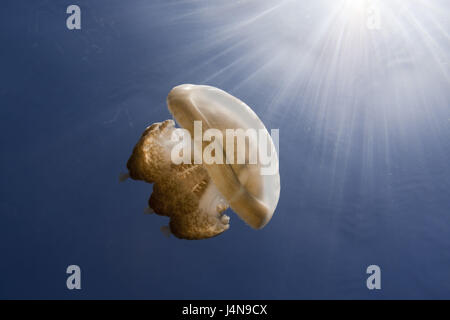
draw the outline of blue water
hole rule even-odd
[[[344,6],[344,1],[146,1],[142,0],[124,1],[5,1],[0,4],[0,142],[1,148],[0,213],[0,298],[141,298],[158,299],[181,298],[287,299],[314,298],[450,298],[450,160],[449,5],[447,1],[394,1],[380,5],[380,30],[367,29],[365,11]],[[119,184],[117,179],[142,131],[148,124],[170,118],[164,101],[171,87],[183,83],[208,84],[228,91],[250,105],[269,128],[280,128],[280,156],[281,196],[274,218],[263,230],[254,231],[231,212],[231,229],[218,237],[201,241],[186,241],[164,237],[159,229],[168,222],[165,218],[143,214],[152,186],[135,180]],[[82,289],[70,291],[66,288],[66,268],[73,263],[82,269]],[[66,29],[66,7],[71,4],[80,5],[82,30]],[[381,290],[366,289],[366,268],[373,263],[381,268]]]

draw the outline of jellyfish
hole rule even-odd
[[[276,208],[280,192],[280,178],[278,170],[278,159],[272,139],[262,122],[249,106],[237,98],[215,87],[202,85],[183,84],[173,88],[167,98],[168,109],[174,118],[153,124],[146,128],[136,145],[127,163],[128,173],[120,177],[121,181],[128,177],[135,180],[140,180],[153,184],[153,190],[148,202],[149,207],[146,211],[170,218],[169,225],[161,229],[166,234],[172,234],[178,238],[193,240],[210,238],[220,234],[230,228],[230,217],[224,213],[229,207],[253,229],[261,229],[270,221]],[[275,170],[269,174],[263,174],[264,164],[258,159],[250,163],[248,160],[252,153],[259,152],[260,144],[256,143],[255,136],[247,136],[244,144],[239,146],[234,139],[231,153],[228,148],[228,142],[217,141],[215,153],[223,153],[224,163],[199,162],[194,159],[194,151],[190,156],[190,161],[186,163],[174,163],[172,156],[173,148],[181,142],[175,138],[178,130],[175,121],[189,133],[185,150],[192,150],[199,145],[192,141],[195,137],[195,122],[201,123],[203,129],[215,129],[227,137],[228,130],[242,130],[253,129],[263,133],[263,140],[268,143],[271,154],[271,166],[275,165]],[[246,161],[237,161],[236,156],[240,150],[244,152]],[[202,141],[200,146],[201,152],[208,148],[208,142]]]

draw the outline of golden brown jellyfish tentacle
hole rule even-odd
[[[221,213],[229,207],[212,182],[205,168],[198,164],[183,164],[177,165],[171,162],[170,157],[171,149],[176,142],[171,141],[171,134],[175,129],[173,120],[167,120],[161,123],[156,123],[147,128],[136,145],[127,164],[131,179],[142,180],[153,184],[153,192],[149,200],[149,206],[156,214],[170,217],[170,231],[179,238],[190,239],[202,239],[216,236],[229,228],[229,218]]]
[[[153,183],[161,174],[163,172],[167,170],[166,168],[170,163],[170,151],[167,151],[164,145],[165,141],[170,141],[171,134],[174,129],[174,120],[167,120],[160,123],[155,123],[146,128],[137,144],[134,148],[132,154],[127,163],[130,177],[135,180],[143,180],[149,183]]]

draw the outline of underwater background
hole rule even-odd
[[[1,147],[0,212],[0,298],[128,299],[450,299],[450,154],[449,1],[377,1],[335,0],[283,1],[130,0],[16,1],[4,0],[0,5],[0,143]],[[184,83],[205,84],[219,87],[246,102],[257,113],[268,129],[281,129],[279,150],[281,189],[279,204],[270,223],[263,230],[253,230],[229,210],[231,228],[218,237],[198,242],[165,237],[159,229],[169,221],[164,217],[143,214],[152,186],[135,180],[118,184],[119,174],[126,170],[126,162],[146,125],[170,118],[165,99],[172,86]],[[72,264],[81,266],[82,290],[66,289],[66,267]],[[81,7],[81,30],[68,30],[66,8],[73,3]],[[367,267],[374,264],[381,267],[381,290],[366,289]],[[379,10],[379,26],[372,29],[368,23],[373,5]]]

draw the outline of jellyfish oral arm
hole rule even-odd
[[[170,217],[169,227],[170,232],[179,238],[190,239],[202,239],[216,236],[229,228],[229,222],[230,218],[223,213],[229,206],[210,178],[206,170],[200,164],[174,164],[171,159],[171,153],[175,143],[172,137],[176,128],[173,120],[167,120],[161,123],[156,123],[147,128],[135,147],[127,165],[130,177],[136,180],[143,180],[149,183],[153,183],[153,192],[149,200],[149,207],[155,214]],[[191,146],[193,141],[188,141]]]

